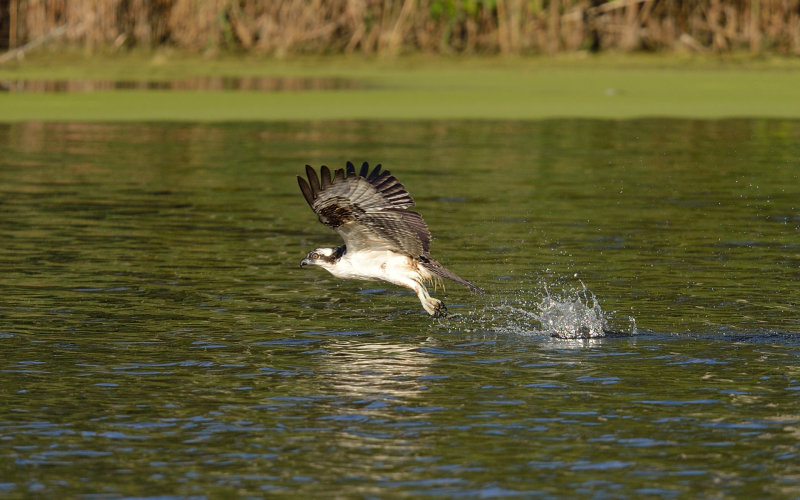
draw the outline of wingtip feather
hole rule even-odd
[[[328,188],[331,184],[331,177],[330,168],[323,164],[320,168],[321,185],[323,189]]]
[[[305,167],[311,191],[313,194],[313,199],[316,199],[318,192],[319,194],[320,188],[319,179],[315,170],[310,165],[306,165]]]
[[[300,176],[297,176],[299,186],[304,197],[309,205],[313,207],[313,203],[315,199],[314,193],[312,189],[306,180]]]
[[[381,169],[382,165],[381,164],[377,164],[369,175],[367,176],[367,180],[371,182],[375,179],[381,175]]]

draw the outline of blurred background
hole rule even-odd
[[[272,55],[349,53],[390,54],[413,52],[439,53],[544,54],[580,51],[644,51],[685,50],[695,52],[725,53],[736,51],[800,55],[800,2],[794,0],[499,0],[319,0],[295,1],[215,0],[1,0],[0,5],[0,50],[17,48],[50,38],[78,45],[89,51],[168,46],[195,51],[223,50],[250,51]]]

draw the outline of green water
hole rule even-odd
[[[283,124],[0,124],[0,277],[0,496],[7,497],[318,497],[509,497],[798,498],[800,491],[800,121],[557,120],[536,122],[314,122]],[[299,262],[311,248],[339,244],[338,236],[317,222],[296,186],[304,164],[342,166],[346,160],[381,162],[407,186],[434,235],[432,256],[488,292],[481,297],[454,285],[433,294],[447,303],[451,318],[431,320],[412,293],[379,283],[338,281],[320,269],[299,269]],[[546,293],[574,298],[585,285],[604,310],[609,328],[625,334],[581,341],[552,338],[535,319]]]

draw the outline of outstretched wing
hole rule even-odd
[[[429,251],[431,235],[420,214],[407,209],[414,205],[414,201],[401,183],[378,163],[370,173],[368,163],[364,162],[358,174],[350,161],[345,169],[337,169],[332,176],[328,166],[320,167],[320,178],[312,167],[306,166],[308,181],[298,175],[298,182],[303,195],[322,223],[336,230],[343,238],[348,250],[356,251],[364,249],[397,251],[413,257],[426,256]]]

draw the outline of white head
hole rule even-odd
[[[308,253],[308,255],[300,262],[300,266],[303,267],[307,265],[315,265],[330,270],[344,253],[345,249],[344,245],[339,247],[329,248],[318,248]]]

